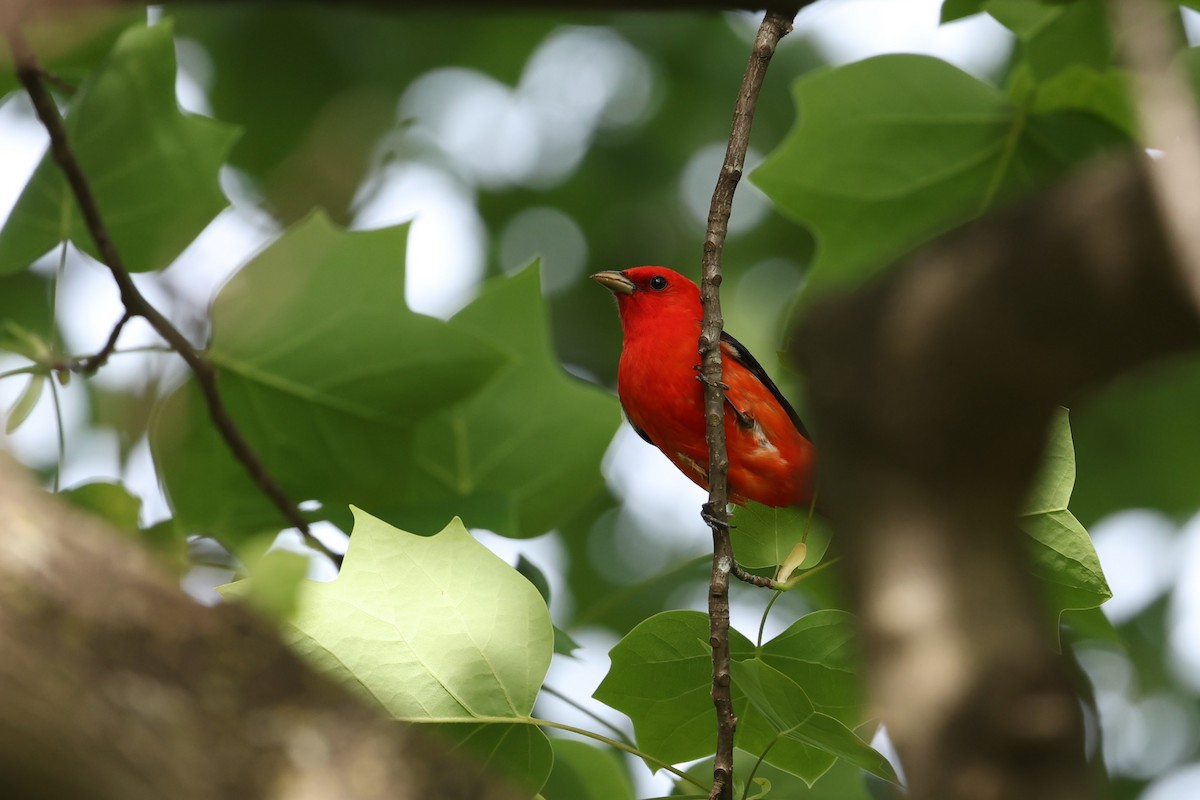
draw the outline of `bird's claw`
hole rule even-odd
[[[730,387],[723,382],[716,382],[714,383],[706,379],[703,374],[697,374],[694,379],[706,385],[714,385],[719,388],[723,392],[728,392]],[[699,367],[694,368],[699,370]]]
[[[701,515],[706,524],[711,528],[720,529],[726,532],[736,527],[726,519],[721,519],[717,514],[711,502],[702,505]]]

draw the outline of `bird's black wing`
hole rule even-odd
[[[734,360],[751,372],[772,394],[776,398],[787,413],[797,430],[807,439],[812,440],[810,436],[796,411],[784,396],[762,366],[749,351],[748,349],[724,330],[721,335],[721,341],[728,346]],[[645,433],[639,432],[645,439]]]
[[[646,432],[641,428],[632,422],[629,417],[628,412],[626,412],[625,416],[631,427],[643,440],[649,444],[654,445],[654,443]]]

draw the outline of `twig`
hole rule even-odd
[[[71,360],[63,365],[66,369],[85,375],[92,375],[107,363],[110,356],[115,352],[117,341],[124,327],[133,317],[133,313],[127,308],[124,314],[114,327],[109,336],[104,346],[94,355]]]
[[[729,575],[737,568],[729,535],[727,474],[728,460],[724,430],[724,404],[720,342],[723,321],[720,307],[721,259],[734,193],[743,171],[756,102],[770,60],[780,39],[791,30],[791,23],[800,6],[796,3],[789,12],[769,11],[760,26],[735,105],[729,143],[711,200],[702,263],[702,286],[703,320],[699,348],[705,392],[706,437],[709,455],[709,498],[703,513],[713,532],[714,552],[709,597],[710,635],[713,667],[712,696],[717,716],[717,741],[710,800],[732,800],[733,743],[737,720],[732,704],[729,641]]]
[[[314,536],[298,507],[267,471],[261,460],[240,432],[221,400],[217,389],[215,368],[192,345],[184,335],[147,301],[137,288],[105,226],[87,178],[68,143],[64,124],[55,104],[43,82],[43,73],[28,43],[20,33],[14,30],[9,35],[15,59],[17,76],[29,95],[39,118],[49,134],[53,158],[65,175],[103,262],[107,266],[118,286],[127,317],[140,316],[146,319],[155,330],[184,360],[195,376],[214,424],[235,457],[290,524],[300,530],[309,546],[324,554],[340,566],[341,556],[333,552]]]

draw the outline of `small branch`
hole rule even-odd
[[[65,175],[102,260],[118,285],[127,317],[138,316],[145,318],[155,330],[186,363],[196,378],[214,424],[235,457],[290,524],[300,530],[308,544],[340,565],[341,559],[314,536],[298,507],[268,472],[257,454],[243,436],[226,409],[217,390],[215,369],[174,325],[169,322],[139,291],[124,263],[103,221],[92,190],[80,165],[68,143],[65,126],[56,106],[43,82],[43,72],[27,42],[19,32],[11,31],[10,40],[15,59],[17,76],[29,95],[39,118],[49,134],[53,158]],[[120,324],[108,343],[114,345]],[[108,344],[97,356],[111,350]]]
[[[738,563],[734,561],[732,566],[731,573],[735,578],[744,582],[758,587],[778,590],[782,588],[782,584],[774,579],[749,572]]]
[[[115,351],[117,341],[124,327],[134,315],[130,310],[126,309],[125,313],[114,327],[107,341],[100,351],[94,355],[73,360],[63,366],[67,369],[88,376],[95,374],[100,368],[106,364],[109,358]]]
[[[732,128],[724,161],[712,196],[704,246],[701,292],[703,307],[702,331],[699,342],[705,397],[706,438],[709,455],[709,499],[702,514],[712,529],[714,549],[709,598],[710,633],[713,667],[712,695],[717,717],[717,739],[711,800],[732,800],[733,742],[737,721],[731,698],[728,589],[730,572],[738,571],[730,539],[728,520],[728,458],[724,430],[724,401],[720,341],[723,322],[719,299],[722,254],[735,191],[743,170],[756,102],[768,65],[779,40],[791,30],[791,22],[800,8],[795,3],[789,12],[768,11],[758,31],[734,109]]]

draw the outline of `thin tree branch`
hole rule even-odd
[[[723,324],[719,298],[721,260],[734,194],[743,170],[757,98],[770,60],[780,39],[788,33],[800,5],[794,4],[788,12],[768,11],[758,31],[734,109],[732,127],[726,154],[712,197],[704,246],[701,293],[703,308],[702,330],[699,342],[705,397],[706,438],[708,449],[709,498],[702,514],[712,529],[714,548],[709,597],[710,637],[713,670],[712,693],[717,722],[717,740],[710,800],[732,800],[733,744],[737,720],[731,697],[729,634],[729,574],[737,568],[730,539],[728,519],[728,458],[724,429],[724,402],[720,340]]]
[[[117,341],[124,327],[133,317],[133,312],[127,309],[123,315],[113,328],[104,346],[94,355],[71,360],[63,364],[62,368],[85,375],[92,375],[107,363],[110,356],[115,352]]]
[[[314,536],[298,507],[269,473],[259,457],[238,429],[221,400],[216,383],[216,370],[174,325],[169,322],[138,290],[105,226],[93,193],[85,175],[67,140],[67,133],[61,116],[43,81],[43,73],[29,45],[20,32],[10,31],[10,40],[15,59],[18,79],[28,92],[39,118],[49,134],[53,158],[65,175],[103,262],[109,269],[120,290],[121,299],[128,316],[142,316],[186,363],[196,378],[214,424],[233,454],[254,481],[290,524],[300,530],[308,544],[340,565],[341,556],[333,552]]]

